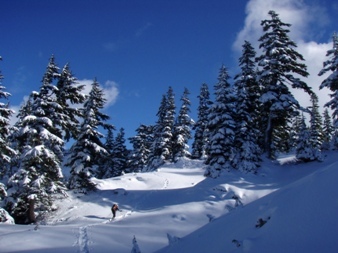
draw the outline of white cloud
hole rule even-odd
[[[109,80],[107,80],[103,88],[105,97],[107,101],[106,106],[107,107],[108,107],[114,104],[117,100],[119,93],[118,85],[116,82]]]
[[[104,98],[107,100],[105,106],[106,107],[112,106],[117,100],[119,93],[118,85],[116,82],[109,80],[107,80],[104,85],[100,84],[101,88],[102,90],[103,88]],[[84,88],[83,93],[87,95],[88,95],[91,90],[92,86],[93,80],[87,79],[81,79],[83,80],[78,80],[79,84],[84,85]]]
[[[312,39],[318,37],[320,32],[319,28],[327,24],[328,18],[323,8],[317,5],[311,5],[307,4],[303,1],[295,0],[250,0],[246,7],[246,17],[244,26],[237,36],[236,40],[233,45],[233,50],[239,52],[242,50],[242,46],[245,40],[250,41],[259,54],[258,44],[259,45],[258,39],[262,36],[263,32],[261,25],[261,21],[270,17],[268,15],[269,10],[275,10],[279,15],[282,22],[291,24],[290,31],[290,38],[297,43],[297,51],[302,54],[305,60],[310,76],[304,80],[313,88],[319,98],[319,105],[322,106],[329,100],[329,92],[327,89],[319,90],[319,86],[326,76],[319,77],[318,74],[322,67],[323,61],[326,60],[325,56],[328,49],[332,48],[331,42],[325,43],[318,43]],[[310,101],[309,96],[305,95],[301,90],[291,90],[302,106],[310,106]]]

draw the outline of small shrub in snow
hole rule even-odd
[[[242,246],[241,245],[241,242],[235,239],[231,241],[233,242],[231,243],[233,243],[238,247]]]
[[[180,238],[175,236],[173,236],[168,233],[167,234],[168,241],[170,246],[171,245],[175,243],[180,240]]]
[[[265,220],[261,218],[259,218],[255,226],[256,228],[260,228],[266,224],[269,219],[270,221],[270,217],[269,217]]]
[[[1,208],[0,209],[0,223],[15,224],[14,219],[9,215],[7,211]]]
[[[133,243],[133,247],[131,253],[141,253],[141,251],[140,251],[135,235],[132,242]]]

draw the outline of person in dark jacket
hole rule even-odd
[[[119,208],[117,204],[113,204],[112,208],[111,209],[111,210],[113,214],[113,218],[111,219],[114,219],[116,215],[116,211],[120,209]]]

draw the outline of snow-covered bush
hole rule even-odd
[[[13,217],[10,216],[7,211],[2,208],[0,208],[0,223],[15,224]]]

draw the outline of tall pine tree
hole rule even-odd
[[[214,178],[218,177],[223,172],[232,169],[232,164],[235,153],[234,144],[235,133],[234,108],[235,96],[234,91],[229,82],[229,76],[226,67],[222,64],[218,78],[218,82],[215,86],[215,94],[216,98],[214,103],[210,110],[208,128],[210,132],[210,142],[208,150],[208,157],[206,161],[207,166],[205,175]]]
[[[243,46],[242,55],[239,60],[239,65],[241,68],[241,72],[237,75],[235,77],[236,100],[235,109],[236,113],[235,118],[236,122],[235,139],[234,143],[236,150],[236,155],[233,163],[233,167],[241,171],[251,171],[255,172],[259,166],[261,152],[258,141],[260,131],[257,127],[258,112],[257,107],[258,98],[257,94],[259,94],[257,90],[251,89],[258,86],[256,79],[255,62],[254,63],[255,55],[255,51],[249,42],[245,41]],[[253,95],[249,93],[253,91]]]
[[[260,47],[264,51],[256,60],[261,68],[259,72],[258,79],[263,88],[263,92],[260,98],[265,114],[267,121],[264,127],[264,150],[269,158],[274,158],[274,153],[273,146],[276,130],[283,129],[288,124],[288,119],[294,116],[294,112],[299,108],[299,104],[289,90],[288,83],[293,88],[300,88],[306,91],[307,93],[312,94],[311,90],[307,84],[294,76],[296,74],[306,78],[309,75],[306,69],[306,65],[300,62],[304,60],[302,55],[295,50],[297,46],[288,36],[290,24],[283,23],[279,18],[277,13],[273,11],[269,11],[270,19],[264,20],[261,23],[264,33],[260,38]]]
[[[195,130],[194,139],[192,145],[192,158],[197,159],[206,158],[207,148],[209,144],[209,132],[207,127],[208,121],[208,115],[212,102],[210,99],[210,95],[208,85],[204,83],[200,89],[200,95],[198,96],[199,100],[198,113],[198,118],[196,122],[193,127],[193,130]]]
[[[319,72],[319,76],[320,76],[326,73],[330,73],[330,75],[321,83],[320,88],[320,89],[327,88],[332,92],[330,95],[331,96],[331,100],[325,104],[325,106],[331,108],[333,112],[332,116],[333,120],[334,127],[338,129],[338,37],[337,33],[334,33],[333,38],[333,45],[332,49],[328,50],[326,55],[329,59],[324,62],[323,65],[323,69]]]
[[[109,119],[109,116],[101,112],[105,104],[106,100],[103,95],[103,91],[100,87],[96,79],[92,82],[92,87],[88,97],[84,104],[83,111],[83,121],[80,125],[78,136],[70,150],[70,156],[65,166],[71,167],[69,185],[69,189],[78,189],[83,192],[95,189],[95,185],[91,182],[90,178],[96,175],[96,171],[101,161],[108,153],[105,146],[101,140],[104,136],[104,134],[100,132],[98,128],[102,126],[105,130],[113,126],[105,122]]]
[[[333,123],[333,130],[332,139],[331,143],[334,148],[338,149],[338,92],[338,37],[337,33],[334,33],[332,38],[333,40],[333,45],[332,49],[328,50],[326,55],[329,59],[323,63],[323,69],[319,72],[319,76],[320,76],[326,73],[330,73],[330,75],[321,83],[320,88],[321,90],[325,87],[329,89],[332,93],[330,94],[331,100],[325,104],[325,107],[331,108],[333,112],[332,115]]]
[[[112,177],[121,175],[125,172],[129,172],[128,163],[129,156],[129,152],[127,149],[125,142],[125,135],[124,128],[120,128],[119,132],[117,134],[116,138],[114,142],[114,146],[112,152],[112,162],[113,166],[111,172]]]
[[[57,102],[62,106],[62,110],[67,117],[65,121],[60,126],[63,131],[63,136],[64,140],[69,141],[70,137],[76,139],[78,130],[79,120],[78,119],[82,117],[81,110],[77,107],[85,101],[86,96],[82,92],[84,85],[79,85],[77,82],[77,78],[73,76],[68,64],[66,64],[58,77],[56,93]]]
[[[311,108],[310,129],[310,135],[311,145],[315,155],[314,157],[318,160],[322,160],[321,152],[323,141],[323,126],[322,117],[320,113],[319,112],[318,98],[316,94],[313,94],[311,97],[312,104]]]
[[[63,177],[61,167],[63,155],[63,143],[61,131],[58,126],[66,117],[62,112],[61,105],[56,102],[54,80],[58,75],[56,66],[52,58],[47,67],[39,92],[32,92],[30,99],[22,109],[20,113],[20,117],[16,126],[17,131],[12,136],[20,154],[17,158],[16,164],[18,168],[8,181],[8,186],[10,191],[7,201],[7,208],[18,223],[27,223],[36,221],[35,213],[38,212],[39,216],[47,212],[52,210],[54,197],[64,195],[65,187],[62,182]]]
[[[129,140],[133,146],[133,149],[131,154],[130,159],[131,160],[130,165],[133,170],[140,170],[142,171],[146,166],[147,165],[149,160],[149,156],[151,152],[151,143],[153,143],[154,136],[153,135],[153,126],[149,126],[141,124],[136,130],[137,134],[136,136],[129,138]]]
[[[176,122],[174,129],[173,156],[174,162],[177,162],[180,158],[189,157],[191,156],[189,149],[188,141],[192,138],[191,129],[194,123],[189,114],[190,112],[190,107],[191,103],[188,97],[189,93],[190,94],[187,88],[185,88],[183,94],[181,98],[182,104],[177,117]]]
[[[173,138],[175,115],[175,104],[174,93],[172,87],[169,87],[167,94],[162,96],[161,103],[157,115],[158,119],[154,127],[154,140],[149,158],[149,162],[147,168],[144,170],[151,171],[156,169],[160,166],[166,161],[172,161],[173,157]]]
[[[331,143],[334,132],[334,126],[333,128],[331,117],[327,108],[325,108],[323,115],[323,144],[322,148],[325,150],[330,150],[331,148]]]
[[[16,153],[17,152],[13,149],[12,149],[8,140],[10,132],[10,118],[14,112],[13,110],[9,109],[9,105],[8,102],[6,103],[0,101],[0,180],[2,179],[5,174],[7,174],[7,171],[12,158]],[[3,76],[0,70],[0,99],[3,100],[3,99],[8,100],[8,97],[12,95],[11,94],[5,91],[5,87],[3,86],[2,85]],[[0,62],[2,59],[0,55],[0,57]]]

